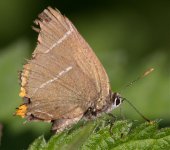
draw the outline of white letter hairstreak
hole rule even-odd
[[[33,120],[38,120],[52,122],[52,130],[59,132],[77,122],[82,118],[91,119],[101,115],[102,112],[109,112],[120,105],[122,101],[122,99],[118,93],[113,93],[110,87],[109,80],[104,68],[89,45],[88,44],[79,33],[69,19],[64,16],[58,11],[48,7],[39,15],[39,19],[34,22],[41,27],[40,29],[34,28],[39,33],[38,38],[38,44],[32,55],[32,59],[27,62],[23,67],[23,71],[21,73],[21,90],[19,95],[23,98],[24,102],[19,107],[16,112],[16,114],[30,121]]]

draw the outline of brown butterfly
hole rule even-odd
[[[24,103],[17,108],[16,114],[30,121],[33,120],[38,120],[52,122],[52,130],[59,132],[77,122],[82,118],[88,119],[92,119],[98,116],[103,112],[109,112],[120,105],[122,101],[122,99],[118,93],[113,93],[110,87],[109,80],[104,68],[91,48],[79,33],[69,19],[64,16],[58,11],[48,7],[39,15],[39,19],[34,22],[41,27],[40,29],[34,28],[35,30],[39,32],[38,39],[38,44],[33,53],[32,58],[27,64],[23,66],[23,70],[21,73],[21,91],[19,95],[24,99]]]

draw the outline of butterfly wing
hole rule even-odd
[[[90,47],[78,32],[71,22],[57,11],[49,7],[49,8],[44,10],[39,16],[39,20],[34,21],[40,26],[40,30],[36,29],[39,33],[38,40],[38,44],[33,54],[33,58],[25,65],[21,75],[21,90],[20,97],[26,97],[30,99],[30,103],[27,104],[27,110],[25,115],[28,116],[33,115],[38,118],[44,120],[54,120],[60,118],[72,118],[83,115],[88,108],[92,106],[96,105],[97,109],[102,108],[106,102],[106,98],[109,94],[109,82],[108,77],[102,65]]]

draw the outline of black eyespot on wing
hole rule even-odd
[[[30,102],[30,98],[26,97],[23,97],[24,103],[25,104],[29,104]]]

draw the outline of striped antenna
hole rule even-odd
[[[141,76],[137,77],[137,78],[126,85],[124,87],[121,91],[120,93],[124,92],[122,91],[124,90],[132,85],[136,82],[147,76],[152,72],[154,71],[154,68],[150,68],[144,72]]]
[[[147,76],[153,71],[154,71],[154,68],[151,68],[147,70],[140,76],[125,86],[123,89],[127,89],[125,88],[129,87],[137,81]],[[145,120],[150,123],[152,123],[152,121],[144,116],[128,99],[125,98],[122,98],[124,102],[125,100],[139,115]]]
[[[145,120],[150,123],[153,122],[151,120],[147,118],[134,106],[128,99],[124,98],[122,100],[127,102],[140,116]]]

